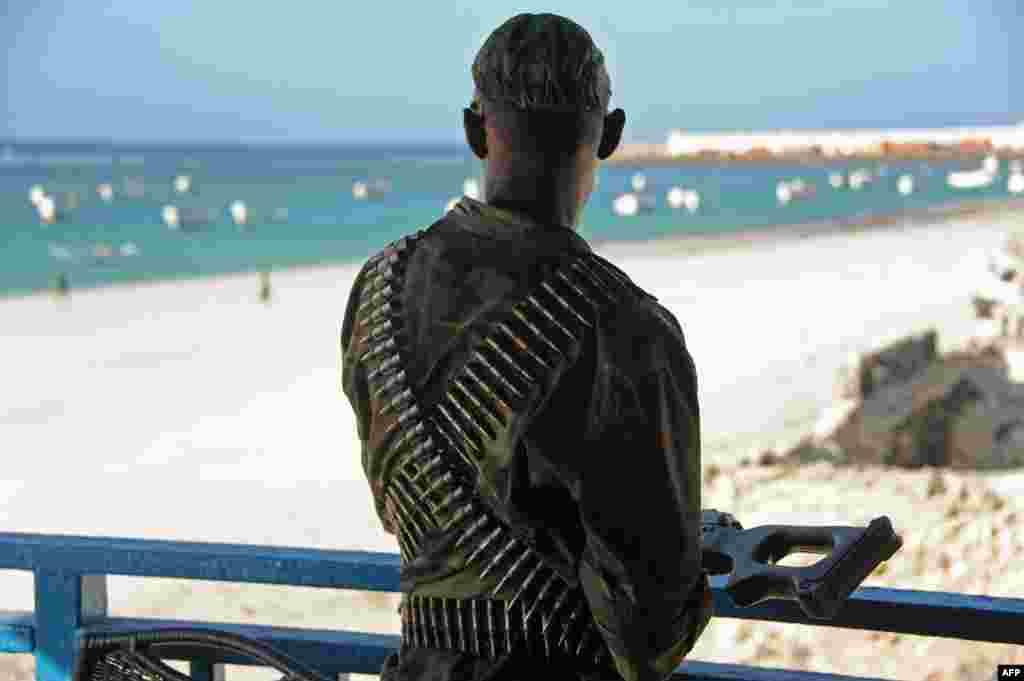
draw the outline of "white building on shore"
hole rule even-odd
[[[998,126],[920,129],[809,130],[715,133],[691,133],[675,130],[670,133],[667,144],[669,154],[673,156],[694,155],[704,152],[732,154],[747,154],[760,151],[776,154],[808,152],[817,148],[826,156],[839,156],[863,153],[877,153],[887,145],[927,145],[952,146],[990,143],[993,150],[1024,151],[1024,122],[1014,126]]]

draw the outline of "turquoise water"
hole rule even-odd
[[[61,272],[74,288],[120,282],[187,277],[299,265],[362,260],[391,239],[427,226],[441,216],[449,199],[461,194],[464,179],[479,176],[480,163],[459,147],[335,147],[189,148],[0,143],[0,294],[16,294],[47,288]],[[971,199],[1007,197],[1005,161],[993,186],[974,190],[950,190],[945,183],[946,173],[978,163],[921,164],[916,163],[815,166],[713,166],[639,169],[648,179],[645,191],[658,199],[654,211],[623,219],[610,210],[616,196],[629,190],[636,168],[606,167],[601,169],[598,187],[582,218],[581,233],[591,241],[642,240],[689,233],[725,233],[751,227],[766,229],[779,225],[861,218]],[[57,223],[44,225],[28,197],[31,186],[40,185],[65,213]],[[833,189],[828,182],[829,172],[844,172],[865,167],[878,177],[859,191]],[[799,178],[816,187],[816,195],[780,206],[775,196],[778,181]],[[162,209],[173,204],[182,212],[209,213],[208,223],[172,230],[163,222]],[[669,208],[664,197],[672,185],[699,191],[701,201],[696,213]],[[390,180],[392,191],[372,200],[356,200],[351,192],[354,181]],[[228,206],[237,199],[246,202],[250,220],[243,229],[232,222]],[[907,173],[915,175],[915,192],[903,197],[897,190],[898,176]],[[174,177],[185,174],[192,179],[187,193],[175,192]],[[114,198],[105,202],[96,191],[101,182],[111,184]]]

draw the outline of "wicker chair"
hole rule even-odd
[[[213,630],[187,629],[153,629],[116,634],[102,633],[82,634],[78,660],[73,677],[74,681],[191,681],[190,677],[167,665],[160,657],[176,650],[209,652],[217,656],[229,655],[232,660],[242,658],[253,664],[272,668],[283,675],[280,681],[333,681],[278,650],[261,642],[235,635]]]

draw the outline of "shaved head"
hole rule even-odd
[[[478,96],[496,107],[526,112],[605,113],[611,96],[610,82],[602,54],[587,31],[571,20],[554,14],[520,14],[503,23],[487,39],[474,60],[472,74]]]
[[[464,110],[464,125],[468,144],[486,166],[485,198],[490,203],[526,212],[547,221],[572,226],[593,190],[596,163],[610,156],[619,143],[626,116],[620,108],[608,114],[611,89],[603,53],[597,48],[588,32],[571,20],[554,14],[520,14],[503,23],[485,40],[472,65],[474,93],[470,107]]]

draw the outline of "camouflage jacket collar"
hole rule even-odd
[[[521,213],[500,208],[463,196],[453,208],[450,214],[462,228],[490,238],[508,238],[512,239],[535,238],[541,234],[556,235],[566,238],[576,249],[590,251],[587,242],[573,230],[563,226],[540,223]]]

